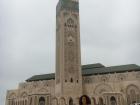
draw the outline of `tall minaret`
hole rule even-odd
[[[80,41],[80,34],[79,15],[79,2],[76,0],[59,0],[56,10],[57,11],[56,16],[56,26],[57,24],[56,31],[56,69],[55,82],[56,80],[55,88],[55,92],[56,96],[67,96],[71,97],[76,96],[81,96],[82,94],[82,83],[81,64],[81,60]]]

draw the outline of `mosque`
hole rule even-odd
[[[135,64],[123,65],[107,67],[100,63],[93,64],[81,65],[80,30],[79,19],[79,0],[59,0],[56,9],[56,64],[56,68],[55,73],[39,75],[35,75],[29,78],[24,82],[19,84],[18,89],[8,90],[6,97],[6,105],[129,105],[133,103],[140,103],[140,66]]]

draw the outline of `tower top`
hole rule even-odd
[[[78,2],[80,0],[58,0],[61,1],[71,1]]]
[[[79,4],[78,0],[59,0],[59,1],[56,8],[57,13],[62,9],[70,10],[74,11],[78,11],[79,13]]]

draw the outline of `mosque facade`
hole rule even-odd
[[[31,77],[24,82],[19,84],[18,89],[8,90],[7,92],[5,105],[129,105],[133,103],[140,103],[140,66],[133,64],[115,66],[107,67],[100,63],[93,64],[81,65],[81,59],[80,36],[80,32],[79,9],[79,1],[75,0],[59,0],[56,9],[56,68],[55,73],[38,75],[35,75]],[[84,104],[84,100],[87,103]]]

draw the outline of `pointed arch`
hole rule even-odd
[[[74,24],[74,20],[70,17],[67,21],[67,23],[71,25]]]
[[[73,78],[72,79],[71,77],[70,82],[73,83]]]
[[[100,95],[105,92],[112,92],[112,90],[113,90],[111,86],[107,84],[100,84],[96,86],[94,92],[94,94],[99,95]]]
[[[73,99],[71,97],[69,100],[69,105],[73,105]]]
[[[26,93],[25,91],[21,93],[20,97],[23,97],[24,98],[28,96],[27,91]]]
[[[45,105],[45,98],[44,97],[40,97],[39,100],[39,105]]]
[[[139,87],[133,84],[129,85],[128,85],[126,89],[126,93],[127,97],[126,95],[127,99],[127,104],[128,104],[137,103],[135,102],[139,103],[140,101],[140,89],[138,88]]]
[[[110,101],[111,105],[117,105],[117,102],[115,97],[113,95],[110,99]]]
[[[98,105],[104,105],[104,102],[102,97],[99,97],[99,100]]]
[[[9,98],[12,99],[16,98],[16,93],[12,92],[14,93],[9,94]]]
[[[37,92],[42,93],[47,93],[49,91],[45,88],[41,88],[37,90],[39,91]]]

